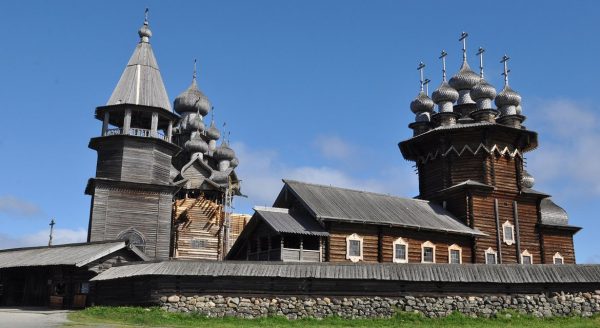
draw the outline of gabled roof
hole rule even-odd
[[[77,267],[81,267],[112,253],[128,247],[142,260],[148,260],[147,256],[134,246],[130,246],[124,241],[107,241],[103,242],[68,244],[53,246],[35,247],[11,249],[0,250],[0,268],[25,267],[63,265],[72,265]]]
[[[126,104],[142,105],[162,108],[171,112],[171,106],[160,72],[157,62],[149,42],[140,41],[137,45],[124,71],[107,104],[107,105]]]
[[[288,209],[283,208],[263,207],[255,207],[254,209],[257,215],[275,231],[279,233],[284,233],[319,236],[328,236],[329,234],[325,229],[320,226],[316,220],[308,216],[299,214],[290,214]]]
[[[287,189],[293,193],[318,220],[335,221],[393,226],[478,236],[483,236],[484,234],[461,223],[449,212],[441,206],[435,203],[423,200],[403,198],[370,192],[306,183],[290,180],[283,180]]]

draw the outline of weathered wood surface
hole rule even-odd
[[[174,223],[176,230],[174,245],[174,257],[184,259],[195,259],[218,260],[222,251],[220,248],[220,235],[223,222],[223,207],[216,203],[201,196],[198,198],[190,198],[179,200],[174,203]]]

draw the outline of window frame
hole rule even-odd
[[[393,258],[392,259],[394,263],[408,263],[408,250],[409,246],[408,243],[402,238],[400,237],[394,241],[393,244],[393,255],[392,253]],[[405,248],[405,257],[404,259],[396,258],[396,251],[397,245],[403,245]]]
[[[452,245],[448,247],[448,263],[451,264],[462,264],[462,248],[456,244],[452,244]],[[452,256],[451,258],[452,251],[458,251],[459,253],[459,263],[452,263]]]
[[[566,262],[564,262],[564,257],[558,252],[556,252],[553,256],[553,264],[558,265],[562,265]],[[561,263],[556,263],[556,260],[559,259],[561,260]]]
[[[507,220],[507,221],[502,224],[502,230],[503,242],[509,246],[514,244],[516,239],[515,238],[515,226]],[[512,235],[512,239],[507,239],[506,236],[505,230],[506,228],[510,228],[512,232],[511,235]]]
[[[494,264],[498,264],[498,255],[497,251],[496,251],[490,247],[486,250],[485,249],[484,256],[485,260],[485,264],[489,264],[493,265]],[[494,255],[495,261],[495,263],[489,263],[488,260],[488,256],[489,254]]]
[[[353,262],[357,262],[363,260],[363,242],[364,238],[359,235],[355,233],[352,234],[346,237],[346,259],[347,259]],[[359,241],[360,245],[360,256],[350,255],[350,242],[352,241]]]
[[[524,258],[527,257],[531,258],[530,259],[530,263],[526,265],[533,264],[533,257],[531,253],[529,253],[527,249],[523,251],[520,256],[521,262],[519,263],[524,264],[525,264]]]
[[[427,241],[421,244],[421,263],[436,263],[436,245],[429,241]],[[426,261],[425,260],[425,248],[432,248],[432,262]]]

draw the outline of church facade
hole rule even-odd
[[[500,93],[485,80],[483,72],[483,49],[479,49],[480,73],[475,73],[467,63],[466,32],[459,39],[463,42],[463,61],[458,73],[448,81],[446,77],[445,52],[442,52],[442,82],[430,97],[424,86],[428,83],[423,74],[424,64],[420,64],[421,90],[409,106],[416,118],[409,126],[413,131],[412,137],[398,144],[404,158],[415,163],[419,181],[419,195],[412,199],[285,180],[283,189],[271,208],[258,208],[228,255],[229,259],[243,260],[359,262],[523,264],[575,264],[573,236],[581,228],[569,225],[567,213],[552,201],[549,195],[533,189],[534,179],[525,169],[524,155],[538,146],[538,134],[525,127],[520,95],[511,88],[508,82],[507,56],[503,57],[505,83]],[[311,252],[318,252],[319,257],[311,256]],[[305,242],[308,238],[311,247],[307,248]]]
[[[205,124],[205,118],[212,110],[211,103],[197,86],[195,61],[191,85],[175,98],[172,109],[150,41],[152,35],[147,18],[138,32],[140,39],[107,104],[96,109],[95,117],[103,123],[100,136],[91,139],[89,147],[98,153],[96,176],[89,181],[85,192],[92,196],[88,236],[88,242],[122,239],[127,240],[153,259],[183,258],[221,260],[230,245],[232,220],[241,217],[232,215],[230,210],[233,197],[241,194],[235,169],[239,161],[213,119]]]

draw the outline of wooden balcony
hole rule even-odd
[[[152,135],[152,131],[148,129],[134,128],[129,129],[127,134],[124,129],[120,128],[114,128],[112,129],[107,129],[103,135],[103,136],[124,135],[128,135],[142,137],[146,137],[150,138],[151,137],[164,140],[165,141],[170,142],[169,138],[159,131],[155,132],[155,135]]]

